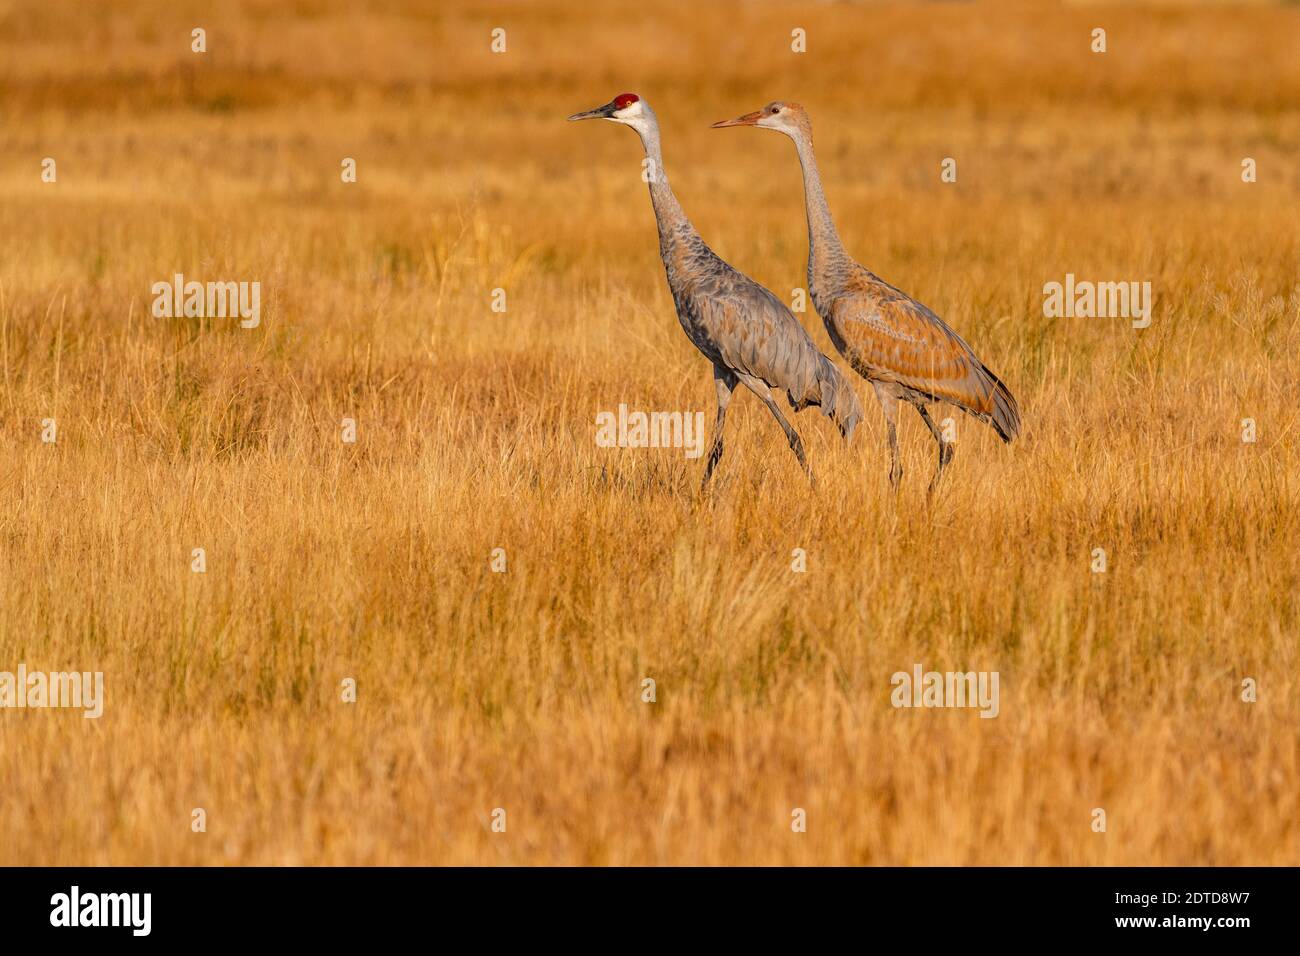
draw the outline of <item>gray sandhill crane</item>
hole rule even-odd
[[[803,170],[809,239],[808,278],[810,294],[836,348],[874,388],[886,418],[891,456],[890,482],[896,490],[902,477],[896,430],[898,401],[913,404],[938,444],[938,466],[931,490],[954,453],[927,412],[927,403],[944,401],[991,425],[1008,444],[1020,431],[1019,405],[1002,381],[979,360],[965,341],[928,308],[887,283],[850,258],[844,250],[831,217],[814,156],[811,124],[806,110],[798,104],[778,101],[732,120],[715,123],[713,127],[754,126],[778,131],[792,138]]]
[[[645,168],[668,284],[686,337],[712,362],[717,401],[717,418],[702,487],[706,487],[721,456],[724,420],[733,390],[739,382],[759,397],[781,426],[804,472],[812,479],[801,440],[776,403],[772,390],[783,391],[795,412],[813,404],[834,421],[847,441],[862,416],[862,407],[848,381],[829,358],[821,353],[791,312],[774,294],[725,263],[705,244],[684,213],[667,181],[661,151],[659,126],[651,106],[634,93],[622,93],[604,106],[571,115],[568,120],[605,119],[631,127],[640,136],[648,162]]]

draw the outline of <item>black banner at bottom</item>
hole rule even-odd
[[[1233,945],[1283,933],[1291,926],[1298,882],[1296,870],[1247,868],[973,869],[390,869],[39,868],[0,870],[0,914],[7,942],[116,942],[129,944],[266,940],[333,946],[452,931],[479,933],[483,942],[591,942],[612,947],[714,942],[728,946],[793,942],[807,945],[838,940],[981,943],[1001,940],[1059,938]]]

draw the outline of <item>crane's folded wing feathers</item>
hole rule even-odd
[[[730,369],[760,380],[776,391],[784,391],[791,406],[797,410],[814,404],[835,421],[847,438],[862,418],[862,408],[854,390],[834,363],[819,351],[802,325],[773,293],[732,269],[730,275],[706,281],[705,294],[693,296],[693,307],[709,330],[711,342]]]
[[[939,401],[952,403],[993,425],[1004,440],[1009,441],[1020,432],[1019,405],[1004,384],[977,357],[967,343],[928,308],[874,276],[858,277],[847,294],[837,297],[830,311],[834,328],[843,340],[847,357],[869,378],[895,383]]]

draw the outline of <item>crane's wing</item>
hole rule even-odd
[[[855,392],[833,362],[818,349],[802,325],[772,292],[728,266],[701,280],[693,290],[689,306],[708,329],[710,341],[727,367],[734,371],[763,381],[772,389],[785,392],[790,403],[796,410],[815,404],[849,436],[863,414]]]
[[[938,400],[952,403],[991,423],[1006,442],[1017,436],[1020,428],[1019,404],[996,375],[983,364],[965,341],[928,308],[864,270],[849,281],[847,290],[833,301],[830,310],[833,328],[843,339],[845,353],[864,375],[887,382],[894,382]]]

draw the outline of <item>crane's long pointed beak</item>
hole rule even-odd
[[[568,117],[568,121],[574,121],[598,118],[608,118],[615,112],[616,108],[613,102],[594,109],[573,114]]]
[[[711,128],[720,128],[738,126],[751,126],[755,125],[762,115],[762,111],[755,111],[730,120],[720,121],[712,124]]]

